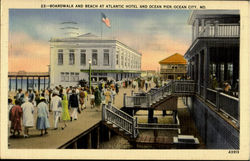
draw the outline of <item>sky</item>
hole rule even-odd
[[[77,31],[79,35],[87,33],[91,33],[98,36],[102,35],[104,37],[115,39],[138,51],[142,54],[142,70],[159,70],[160,66],[159,61],[175,53],[185,54],[191,43],[191,26],[186,23],[191,12],[190,10],[124,10],[114,10],[86,9],[9,9],[9,58],[8,63],[9,71],[13,72],[23,70],[29,72],[47,72],[50,61],[50,47],[49,40],[53,37],[61,37],[66,31],[61,29],[62,27],[62,22],[71,21],[78,22],[75,26],[79,28]],[[109,18],[111,24],[111,28],[106,27],[104,23],[101,20],[101,11]]]

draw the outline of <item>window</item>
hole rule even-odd
[[[63,51],[64,50],[60,49],[58,51],[58,65],[63,65]]]
[[[70,49],[72,50],[69,50],[69,65],[74,65],[75,63],[75,57],[74,50]]]
[[[98,63],[97,64],[98,60],[97,57],[98,59],[97,54],[97,50],[93,49],[95,50],[92,50],[92,65],[97,65]]]
[[[80,60],[80,64],[85,66],[86,64],[86,50],[81,50],[80,53],[81,57]]]
[[[103,63],[104,61],[103,65],[105,66],[108,66],[109,64],[109,50],[108,49],[104,49],[104,60]]]
[[[69,73],[67,71],[65,74],[65,79],[64,79],[67,83],[69,80]]]
[[[70,81],[73,82],[75,81],[74,73],[72,71],[70,74]]]
[[[123,66],[124,65],[124,61],[123,52],[121,55],[121,65]]]
[[[119,65],[119,54],[116,54],[116,65]]]
[[[75,73],[75,81],[78,82],[79,80],[79,73]]]
[[[61,82],[64,82],[65,80],[65,73],[63,72],[61,72]]]

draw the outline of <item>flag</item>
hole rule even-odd
[[[110,21],[103,12],[102,14],[101,12],[102,18],[102,22],[104,22],[106,26],[110,28],[111,27],[110,22]]]

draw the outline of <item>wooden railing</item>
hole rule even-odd
[[[200,29],[199,33],[198,34],[195,38],[200,37],[239,37],[240,35],[240,25],[238,24],[220,24],[216,25],[212,25],[208,27],[204,26],[204,28]]]
[[[212,104],[218,111],[221,111],[226,114],[234,120],[237,121],[239,120],[239,98],[234,97],[219,91],[214,90],[207,88],[206,93],[207,91],[207,98],[206,98],[208,102]]]
[[[180,80],[174,80],[176,81],[171,81],[169,82],[165,85],[159,88],[152,90],[151,90],[147,93],[138,93],[131,96],[124,96],[124,107],[133,107],[150,108],[151,105],[157,102],[161,99],[167,96],[174,95],[172,94],[178,95],[193,94],[195,91],[195,83],[191,80],[184,80],[186,81]]]
[[[161,68],[160,73],[187,73],[187,71],[184,67],[184,69],[162,69]]]
[[[130,134],[131,138],[136,138],[138,135],[139,134],[138,129],[134,128],[138,126],[137,123],[137,118],[134,118],[126,113],[111,105],[111,103],[107,104],[109,105],[103,104],[102,107],[102,120],[105,121],[110,122],[115,125],[117,126],[129,134]]]

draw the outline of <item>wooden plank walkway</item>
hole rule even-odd
[[[78,136],[80,134],[92,127],[101,121],[101,112],[96,112],[96,109],[90,109],[90,100],[89,98],[87,106],[87,110],[82,112],[81,114],[78,114],[78,120],[70,122],[71,121],[67,122],[68,126],[63,130],[60,128],[64,125],[63,124],[62,122],[59,123],[58,130],[53,130],[53,116],[51,112],[49,117],[50,123],[51,128],[48,131],[49,135],[40,136],[40,131],[35,129],[35,127],[31,128],[29,133],[31,137],[27,138],[23,138],[23,132],[21,132],[21,134],[19,138],[9,138],[8,142],[10,143],[9,149],[56,149]],[[120,88],[120,92],[119,93],[116,97],[115,104],[116,107],[121,108],[123,105],[123,93],[127,93],[127,95],[131,95],[131,89],[133,88]],[[138,89],[134,90],[138,92]],[[36,110],[34,113],[37,114]],[[36,118],[37,117],[35,115],[34,118]],[[36,119],[34,120],[36,124]]]
[[[56,149],[58,148],[70,140],[76,137],[96,124],[100,122],[101,118],[101,112],[97,112],[93,109],[86,109],[88,110],[84,111],[80,114],[78,114],[78,120],[74,120],[71,122],[67,122],[68,126],[63,130],[59,127],[63,127],[63,123],[61,122],[57,125],[59,125],[57,130],[53,130],[53,122],[50,118],[50,123],[51,127],[48,131],[49,135],[40,136],[40,131],[33,128],[30,131],[30,137],[28,138],[23,138],[22,134],[19,138],[10,138],[9,141],[10,145],[9,148],[12,149]],[[51,112],[50,117],[53,118],[52,114]]]

